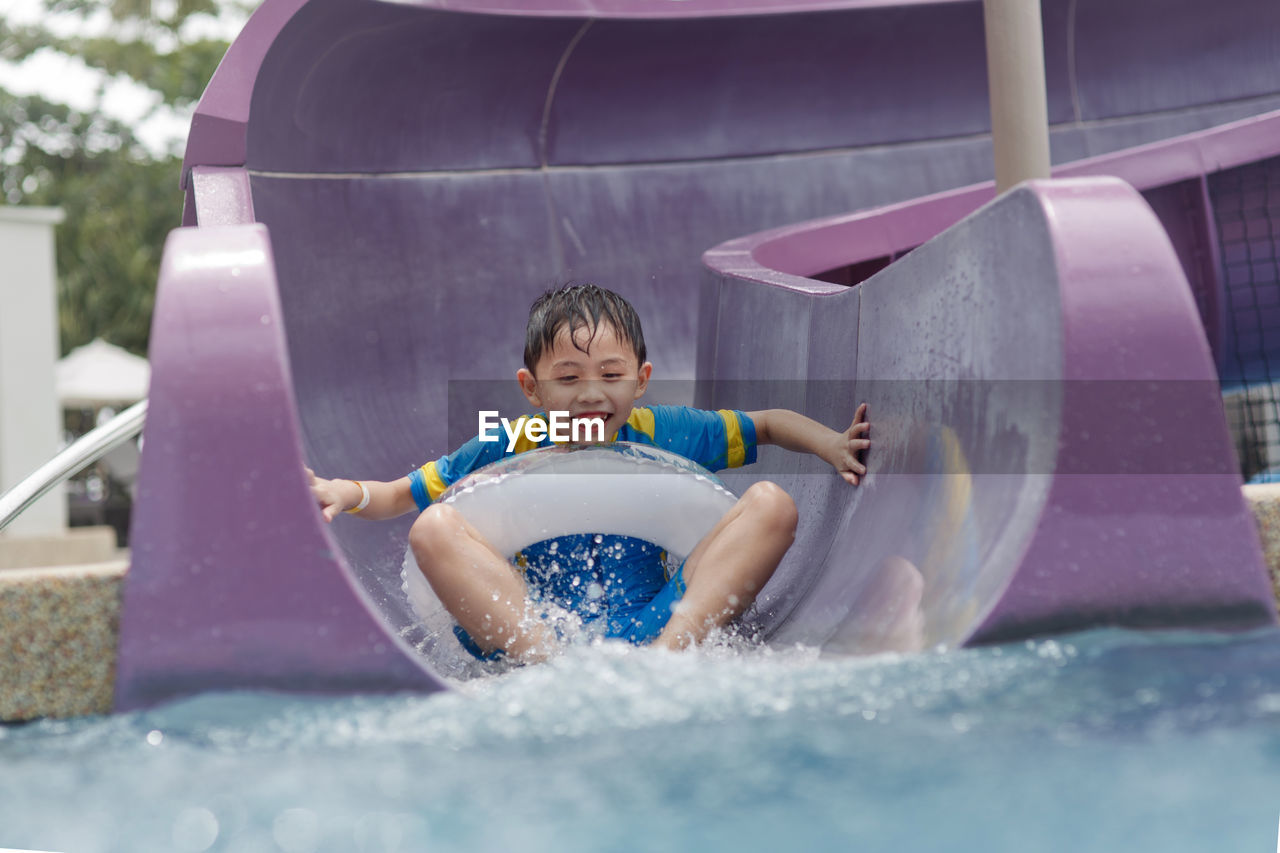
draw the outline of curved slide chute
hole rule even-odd
[[[1211,352],[1191,293],[1217,293],[1207,174],[1274,156],[1275,117],[1247,118],[1280,107],[1280,73],[1266,60],[1280,36],[1268,2],[1241,0],[1216,8],[1210,40],[1196,2],[1047,4],[1044,29],[1056,160],[1148,144],[1073,166],[1076,175],[1120,174],[1148,199],[1110,178],[1026,185],[998,199],[979,183],[991,173],[979,2],[694,0],[662,7],[637,0],[383,3],[366,0],[266,0],[229,51],[195,113],[184,172],[186,223],[167,243],[152,336],[153,387],[121,625],[116,701],[122,709],[205,688],[436,689],[444,684],[418,652],[413,626],[393,624],[407,520],[376,525],[345,517],[326,528],[310,503],[301,469],[394,479],[474,433],[477,409],[522,409],[512,376],[529,301],[562,278],[597,279],[637,304],[659,375],[689,381],[664,403],[788,405],[835,424],[870,399],[878,438],[867,484],[856,491],[801,459],[769,455],[738,479],[776,478],[796,497],[803,519],[800,537],[753,617],[772,639],[856,652],[992,640],[1099,624],[1248,626],[1272,622],[1275,614],[1219,407]],[[1090,395],[1136,381],[1150,384],[1151,406]],[[921,246],[865,282],[866,272]]]

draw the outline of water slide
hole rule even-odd
[[[765,450],[758,465],[725,478],[737,490],[762,477],[782,483],[801,508],[800,536],[748,619],[767,641],[855,654],[977,643],[1097,626],[1246,628],[1274,623],[1275,609],[1222,411],[1217,379],[1232,332],[1221,201],[1238,175],[1280,156],[1279,20],[1270,0],[1232,0],[1205,18],[1198,0],[1045,0],[1043,12],[1055,176],[994,198],[980,2],[905,0],[266,0],[229,50],[195,113],[184,168],[186,216],[165,246],[151,342],[152,386],[121,621],[116,700],[122,710],[203,689],[434,690],[448,683],[420,650],[426,640],[399,587],[408,518],[376,525],[345,516],[326,527],[312,505],[303,472],[394,479],[474,433],[477,407],[520,409],[512,376],[529,301],[551,283],[591,279],[624,293],[640,310],[664,401],[751,408],[782,404],[842,426],[861,399],[871,403],[876,443],[865,484],[854,490],[809,460]]]

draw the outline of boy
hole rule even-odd
[[[789,494],[767,480],[752,485],[667,579],[659,549],[648,542],[621,536],[571,536],[534,545],[518,554],[519,570],[505,559],[453,507],[433,503],[447,486],[479,467],[508,455],[507,441],[482,442],[476,437],[451,454],[391,483],[310,477],[313,493],[327,521],[343,510],[378,520],[421,509],[409,535],[410,548],[438,598],[459,623],[458,637],[472,654],[483,659],[505,654],[519,662],[542,661],[556,646],[555,630],[538,616],[538,601],[549,601],[603,627],[605,636],[672,649],[688,647],[742,614],[771,576],[794,539],[798,513]],[[531,306],[524,360],[516,378],[529,403],[546,412],[567,412],[572,421],[603,421],[603,439],[635,441],[665,447],[714,470],[754,462],[757,443],[818,455],[854,486],[867,469],[857,457],[870,446],[865,404],[859,407],[851,427],[840,433],[790,410],[708,412],[679,406],[632,407],[645,393],[652,372],[636,311],[623,297],[592,285],[574,285],[547,292]],[[535,446],[526,440],[509,452],[518,453]]]

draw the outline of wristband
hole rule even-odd
[[[351,480],[354,483],[361,489],[362,497],[360,503],[343,511],[353,514],[358,513],[367,507],[371,499],[370,491],[366,485],[359,481]]]

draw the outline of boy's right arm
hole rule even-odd
[[[360,483],[368,489],[370,498],[369,503],[357,513],[361,517],[376,520],[396,517],[417,509],[408,477],[389,482],[375,481],[356,481],[348,479],[328,479],[317,477],[311,469],[307,469],[310,487],[326,521],[332,521],[339,513],[358,506],[363,497]]]

